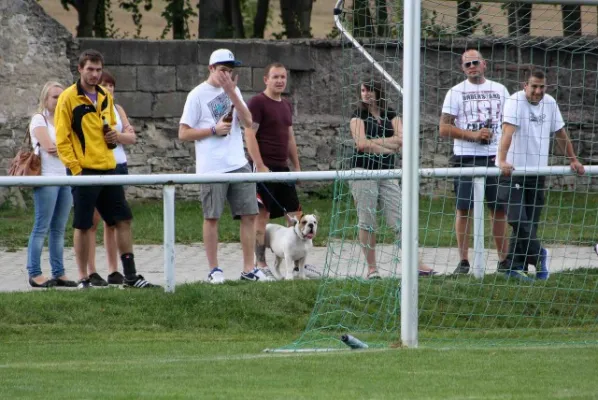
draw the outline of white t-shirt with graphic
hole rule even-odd
[[[211,136],[195,141],[196,163],[196,173],[220,173],[229,172],[241,168],[248,163],[244,150],[243,141],[240,123],[237,117],[237,110],[234,110],[231,131],[227,136]],[[217,124],[221,117],[229,112],[232,105],[231,100],[222,88],[215,87],[204,81],[188,94],[181,119],[179,124],[185,124],[195,129],[211,128]],[[240,89],[235,88],[237,95],[242,99]]]
[[[456,117],[455,126],[464,130],[477,131],[485,127],[491,128],[493,134],[490,144],[486,145],[477,142],[459,139],[454,139],[453,150],[455,155],[464,156],[495,156],[502,132],[501,123],[504,104],[509,95],[508,90],[502,84],[486,79],[483,84],[473,84],[467,80],[451,88],[447,93],[442,108],[442,112]]]
[[[32,145],[34,149],[39,142],[34,133],[34,129],[41,127],[46,129],[49,137],[54,145],[56,144],[56,133],[54,125],[53,117],[50,117],[48,111],[44,109],[43,116],[38,113],[32,117],[29,128]],[[41,160],[41,176],[66,176],[66,168],[60,160],[57,155],[52,155],[46,152],[40,144],[39,148],[39,152]]]
[[[536,105],[529,103],[523,90],[513,94],[507,101],[505,105],[503,122],[511,124],[517,127],[507,154],[506,161],[516,167],[548,167],[549,147],[552,134],[564,127],[564,121],[556,100],[551,95],[544,95],[543,99]]]

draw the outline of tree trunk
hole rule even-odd
[[[311,15],[313,3],[313,0],[280,0],[281,17],[284,25],[287,38],[307,38],[311,37]]]
[[[86,0],[78,3],[79,7],[77,7],[78,15],[78,25],[76,29],[77,37],[92,37],[94,29],[94,23],[96,15],[96,11],[98,6],[99,0]]]
[[[314,0],[296,0],[294,4],[295,4],[297,11],[299,25],[302,38],[312,38],[311,29],[311,17],[313,8],[313,4]]]
[[[377,31],[377,35],[381,37],[387,37],[389,32],[388,19],[387,5],[386,0],[376,0],[375,5],[376,3],[376,17]]]
[[[370,37],[374,36],[373,22],[369,8],[369,0],[354,0],[353,5],[353,22],[354,36],[359,37]]]
[[[254,20],[253,33],[253,38],[264,38],[265,30],[267,24],[267,20],[269,8],[269,0],[258,0],[257,7],[256,15]]]
[[[470,36],[473,32],[472,28],[473,22],[471,19],[471,14],[470,10],[471,6],[471,1],[457,1],[457,34],[460,36]]]
[[[200,0],[199,5],[199,19],[198,38],[225,38],[229,37],[230,25],[225,18],[225,3],[229,0]]]
[[[564,36],[581,36],[582,32],[582,26],[581,7],[578,5],[561,5],[562,11],[563,33]]]
[[[99,38],[107,38],[106,19],[106,2],[111,0],[99,0],[95,14],[93,30],[94,30],[94,37]]]
[[[185,10],[185,0],[173,0],[170,5],[171,9],[172,26],[173,40],[182,40],[186,39],[185,30],[185,18],[184,14]]]
[[[532,4],[516,3],[509,3],[507,8],[508,12],[508,26],[509,36],[521,36],[530,34],[531,26]]]
[[[230,6],[231,23],[233,30],[233,38],[245,38],[245,34],[243,21],[243,17],[241,11],[241,7],[240,0],[230,0],[231,2]]]

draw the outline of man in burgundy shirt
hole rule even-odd
[[[281,96],[287,85],[287,71],[284,65],[280,63],[273,63],[266,67],[264,73],[265,90],[251,99],[248,103],[248,107],[252,114],[253,122],[251,128],[245,128],[245,136],[247,148],[254,170],[258,172],[285,172],[290,171],[288,163],[289,158],[293,166],[294,171],[300,171],[300,166],[295,138],[292,125],[292,105]],[[270,218],[278,218],[285,215],[285,209],[289,216],[297,215],[301,209],[294,183],[276,182],[264,182],[257,185],[258,201],[260,205],[259,215],[256,220],[256,264],[260,280],[274,280],[265,260],[265,249],[264,242],[266,225]],[[310,266],[306,266],[306,276],[313,277],[319,274]]]

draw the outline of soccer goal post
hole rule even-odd
[[[316,304],[303,336],[285,349],[343,347],[339,334],[352,334],[372,347],[448,344],[514,345],[551,342],[567,343],[591,341],[596,331],[596,270],[598,259],[593,249],[597,234],[596,202],[597,181],[591,166],[583,178],[572,175],[561,150],[551,142],[548,167],[521,169],[514,174],[542,178],[546,185],[533,187],[544,195],[545,206],[537,206],[535,234],[551,255],[550,280],[530,256],[524,274],[529,280],[515,282],[506,275],[502,263],[514,227],[503,220],[484,202],[488,192],[487,178],[500,175],[493,162],[471,171],[466,164],[455,164],[453,141],[440,135],[439,122],[448,90],[465,79],[461,57],[467,49],[477,50],[487,62],[486,77],[505,86],[511,94],[520,91],[531,69],[542,69],[547,77],[547,94],[555,98],[563,114],[565,128],[582,163],[591,165],[595,157],[595,119],[598,61],[595,53],[597,28],[596,2],[532,2],[382,1],[338,1],[334,13],[342,45],[343,117],[347,122],[340,130],[336,164],[344,173],[384,162],[384,157],[368,155],[364,148],[373,149],[383,141],[359,144],[349,121],[357,118],[384,125],[385,117],[399,115],[403,124],[402,150],[392,161],[403,170],[387,198],[379,194],[384,185],[373,173],[370,186],[337,179],[334,192],[334,216],[330,229],[325,279],[320,288]],[[363,89],[377,92],[391,113],[363,113]],[[470,179],[470,192],[466,197],[454,188],[454,178]],[[474,205],[460,222],[466,221],[464,227],[458,224],[461,202]],[[368,280],[373,263],[384,279]],[[467,262],[466,273],[454,273],[462,263]],[[449,167],[449,174],[425,173]],[[396,223],[396,209],[401,210],[398,227]],[[492,129],[503,121],[496,117]],[[528,249],[517,249],[515,253],[525,254]],[[466,246],[458,242],[464,233]],[[438,274],[429,278],[430,268]]]

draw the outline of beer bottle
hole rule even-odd
[[[104,135],[105,135],[112,130],[105,117],[102,117],[103,123],[103,131]],[[114,143],[108,143],[107,141],[107,147],[112,150],[113,149],[114,149],[118,146]]]
[[[232,123],[233,119],[234,104],[233,106],[232,104],[230,111],[224,116],[223,121],[224,122],[228,123]]]

